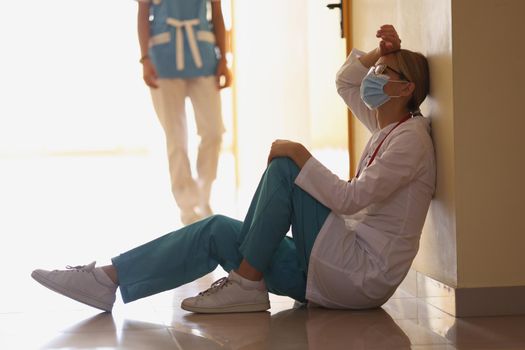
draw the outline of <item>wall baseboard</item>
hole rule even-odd
[[[494,287],[464,288],[451,287],[419,272],[411,269],[408,275],[400,286],[400,289],[412,296],[423,299],[428,303],[453,316],[458,317],[492,316],[515,315],[521,315],[525,314],[525,286]]]

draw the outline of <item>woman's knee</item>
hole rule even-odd
[[[242,224],[242,222],[232,218],[222,215],[213,215],[207,219],[208,232],[209,236],[209,243],[210,255],[222,266],[227,269],[231,269],[237,267],[242,258],[239,249],[239,236]]]
[[[214,214],[205,219],[207,221],[209,225],[221,227],[222,226],[229,224],[233,219],[230,218],[224,215],[218,214]]]
[[[242,226],[242,222],[224,215],[216,214],[206,219],[207,223],[209,226],[209,230],[214,236],[219,235],[225,238],[229,236],[235,239],[239,230],[240,232],[240,227]]]
[[[299,169],[293,160],[287,157],[279,157],[273,159],[268,166],[267,171],[271,173],[278,173],[287,176],[291,176],[295,177],[299,173]]]

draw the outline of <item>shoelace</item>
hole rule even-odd
[[[213,283],[212,284],[208,289],[204,291],[199,293],[199,296],[209,295],[214,293],[226,286],[232,283],[227,277],[223,277]]]
[[[84,272],[88,270],[85,269],[87,265],[79,265],[75,266],[67,265],[66,268],[67,270],[74,271]]]

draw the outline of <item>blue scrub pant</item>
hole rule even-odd
[[[238,268],[243,258],[263,274],[267,288],[271,293],[288,296],[304,303],[309,258],[315,240],[330,210],[293,183],[300,170],[290,158],[276,158],[269,165],[264,173],[253,198],[244,222],[220,215],[216,215],[184,227],[122,254],[112,259],[113,265],[117,270],[123,302],[127,302],[172,289],[192,281],[211,272],[220,264],[223,269],[227,271]],[[291,225],[293,238],[286,236]]]

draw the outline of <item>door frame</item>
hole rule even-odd
[[[349,108],[347,111],[348,139],[349,172],[349,178],[351,178],[355,175],[358,156],[355,145],[355,119],[352,114]],[[351,27],[352,7],[352,0],[341,0],[342,2],[343,33],[346,43],[346,53],[348,57],[353,47],[353,40]]]

